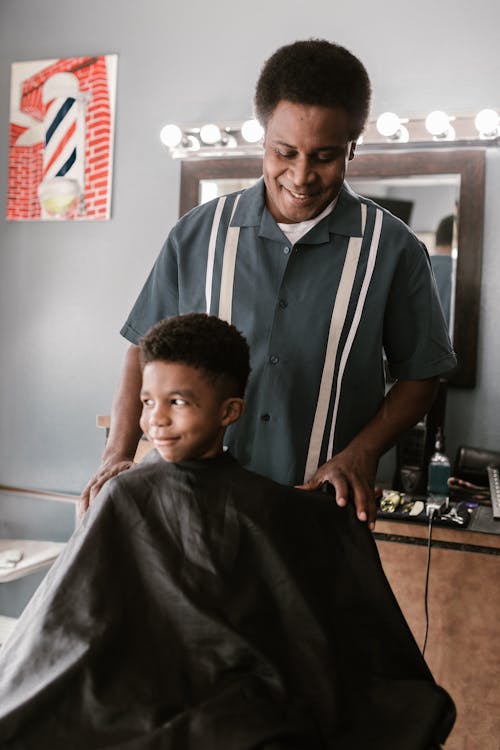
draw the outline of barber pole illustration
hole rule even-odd
[[[80,91],[79,82],[75,75],[66,72],[55,74],[45,82],[42,91],[42,99],[48,106],[43,124],[45,133],[43,156],[42,180],[38,192],[43,214],[47,214],[54,218],[65,218],[86,213],[83,199],[85,184],[85,109],[88,95]]]
[[[9,132],[9,152],[6,218],[10,220],[79,221],[109,220],[111,211],[112,170],[116,88],[117,55],[92,55],[18,62],[11,65],[11,78]]]

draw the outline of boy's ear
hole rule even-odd
[[[225,400],[223,404],[222,419],[222,426],[226,427],[235,422],[242,416],[245,406],[244,399],[233,397]]]

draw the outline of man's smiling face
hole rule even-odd
[[[266,205],[275,220],[281,223],[296,223],[315,218],[338,195],[343,183],[348,161],[354,157],[355,142],[350,139],[348,114],[343,109],[299,104],[283,100],[277,105],[267,124],[265,137],[263,169],[266,192]]]

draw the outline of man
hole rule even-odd
[[[131,465],[139,436],[140,376],[137,342],[156,320],[185,312],[206,310],[234,323],[246,335],[252,354],[252,376],[247,390],[247,413],[227,435],[230,449],[245,466],[281,482],[313,489],[330,482],[342,507],[351,493],[359,518],[373,528],[376,514],[373,489],[378,459],[406,429],[419,420],[433,402],[438,377],[456,364],[431,276],[428,254],[408,228],[375,204],[352,193],[343,181],[370,108],[370,83],[364,66],[345,48],[319,39],[283,46],[265,64],[256,87],[255,108],[265,130],[263,180],[248,190],[202,206],[183,217],[172,231],[121,333],[131,342],[111,416],[111,430],[101,467],[81,496],[84,509],[106,480]],[[384,349],[395,384],[386,397],[382,353]]]

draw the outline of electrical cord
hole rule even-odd
[[[428,538],[427,549],[426,577],[425,582],[424,605],[425,609],[425,629],[424,640],[422,650],[422,654],[424,657],[426,648],[429,628],[428,594],[429,588],[429,577],[432,540],[432,527],[434,518],[436,511],[435,509],[431,509],[429,513]]]

